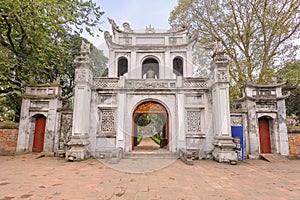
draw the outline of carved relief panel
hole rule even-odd
[[[85,68],[79,68],[75,70],[75,82],[85,82],[92,83],[93,79],[93,76],[91,71]]]
[[[86,81],[86,70],[82,68],[78,68],[80,69],[76,69],[75,72],[75,82],[81,82]]]
[[[231,116],[230,118],[231,122],[231,126],[243,126],[243,123],[242,116]]]
[[[102,94],[98,96],[98,100],[99,104],[112,105],[116,105],[117,103],[116,99],[116,95],[106,95]]]
[[[227,81],[225,82],[229,81],[229,78],[227,70],[219,70],[217,73],[218,82],[219,81]]]
[[[70,113],[62,113],[61,117],[60,126],[60,131],[59,144],[59,148],[61,149],[65,148],[66,144],[70,141],[70,138],[72,134],[72,112]]]

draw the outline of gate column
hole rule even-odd
[[[66,152],[66,159],[72,157],[77,160],[82,160],[88,157],[88,153],[87,146],[90,142],[89,141],[90,113],[91,95],[92,80],[93,80],[92,66],[89,55],[90,51],[89,45],[82,41],[81,49],[80,51],[80,55],[75,58],[76,69],[75,70],[75,85],[74,104],[73,119],[72,134],[70,142],[67,144],[71,146],[71,149]]]
[[[210,81],[211,83],[213,111],[213,119],[214,143],[214,148],[212,153],[214,160],[221,162],[228,162],[232,160],[237,160],[237,155],[233,149],[235,145],[232,140],[231,134],[230,119],[229,84],[229,71],[228,67],[229,61],[225,54],[220,43],[218,43],[214,51],[213,57],[213,62],[211,67],[213,75]]]

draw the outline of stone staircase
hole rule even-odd
[[[290,160],[285,156],[277,154],[260,154],[260,158],[267,161],[272,163],[279,162],[285,162]]]
[[[140,159],[151,158],[168,159],[177,159],[180,157],[176,154],[178,153],[174,153],[167,151],[156,151],[154,152],[126,152],[123,158],[124,159]]]

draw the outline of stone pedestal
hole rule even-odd
[[[88,136],[86,135],[82,136],[71,136],[71,141],[67,144],[71,147],[66,153],[66,160],[70,159],[71,156],[72,158],[72,160],[83,160],[89,157],[89,155],[88,151],[86,147],[90,142],[89,143]]]
[[[233,160],[236,161],[237,159],[237,155],[235,151],[233,151],[233,149],[235,146],[235,145],[232,141],[232,137],[218,136],[219,137],[215,137],[214,148],[213,153],[212,151],[213,157],[213,159],[219,162],[229,162]]]

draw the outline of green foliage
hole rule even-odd
[[[299,16],[300,0],[285,0],[281,1],[273,0],[226,0],[222,1],[216,0],[179,0],[179,4],[171,13],[169,20],[171,26],[176,27],[184,26],[189,28],[190,33],[198,33],[198,42],[199,48],[212,51],[217,41],[221,42],[227,54],[231,58],[230,69],[230,73],[232,85],[242,86],[247,78],[254,82],[263,84],[269,82],[274,75],[277,67],[294,59],[299,45],[293,41],[299,37],[300,20]]]
[[[155,134],[155,135],[150,136],[150,137],[156,144],[160,145],[160,141],[161,141],[159,136]]]
[[[107,74],[106,69],[108,69],[107,66],[108,58],[104,56],[103,51],[98,49],[92,45],[91,48],[91,60],[93,61],[94,67],[94,77],[102,77],[107,76]]]
[[[138,118],[137,123],[139,126],[148,126],[146,125],[150,124],[151,120],[150,116],[147,114],[143,114]]]
[[[103,74],[102,75],[103,77],[107,77],[108,75],[108,70],[107,66],[104,70]]]
[[[63,95],[71,95],[74,76],[74,55],[78,55],[81,39],[78,35],[84,31],[84,30],[91,34],[97,31],[102,31],[97,26],[101,23],[100,18],[103,14],[92,0],[85,1],[77,0],[67,0],[63,1],[55,0],[41,0],[37,1],[33,0],[5,0],[0,5],[0,97],[2,100],[0,107],[5,107],[10,111],[15,113],[14,121],[18,121],[21,102],[21,95],[24,91],[24,86],[33,83],[50,83],[60,78],[60,83],[64,86]]]
[[[143,137],[144,136],[138,136],[137,141],[137,145],[142,141]]]
[[[288,118],[293,119],[295,119],[295,121],[300,121],[300,61],[289,63],[286,66],[277,72],[277,76],[279,80],[287,82],[286,83],[286,84],[283,88],[283,93],[290,93],[290,95],[286,100],[286,106]]]

